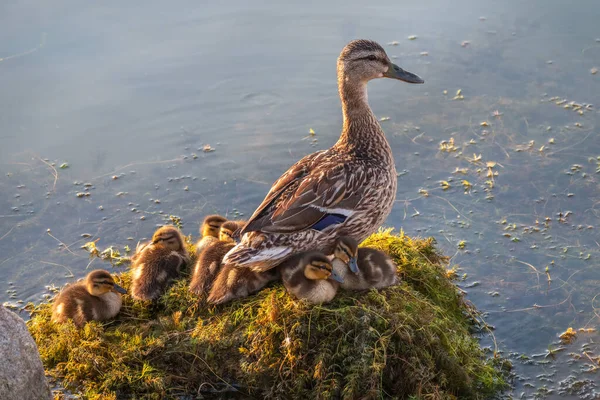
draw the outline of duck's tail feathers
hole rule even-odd
[[[242,242],[238,244],[227,253],[223,260],[223,264],[231,264],[237,267],[242,267],[249,268],[256,272],[264,272],[276,266],[289,256],[291,255],[291,250],[289,247],[277,246],[269,248],[257,249],[248,246]]]

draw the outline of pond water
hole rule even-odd
[[[209,2],[110,1],[94,4],[60,0],[53,2],[4,2],[0,7],[0,125],[0,302],[39,301],[48,295],[46,284],[59,286],[93,268],[110,267],[97,259],[91,263],[81,244],[96,240],[98,248],[134,246],[173,214],[182,218],[185,234],[197,234],[199,221],[208,213],[249,216],[277,177],[302,156],[335,143],[341,127],[341,111],[336,89],[335,62],[342,47],[354,37],[378,40],[397,64],[425,78],[425,86],[380,79],[369,84],[369,101],[391,143],[400,177],[396,204],[386,224],[412,235],[434,236],[453,264],[460,265],[461,287],[494,329],[494,336],[483,336],[483,345],[501,350],[515,364],[515,388],[507,394],[519,398],[600,398],[600,374],[591,365],[600,352],[600,296],[600,191],[600,141],[597,133],[600,103],[600,39],[600,3],[590,0],[572,4],[555,0],[490,2],[473,0],[412,2],[380,1],[375,5],[350,1],[310,2]],[[568,328],[582,329],[573,344],[562,346],[557,336]]]

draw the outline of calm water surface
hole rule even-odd
[[[558,335],[568,328],[600,328],[600,196],[598,191],[600,75],[590,71],[600,67],[600,3],[591,0],[574,3],[557,1],[501,2],[466,0],[451,2],[434,0],[418,2],[380,1],[376,6],[354,1],[281,3],[277,2],[181,2],[137,1],[88,4],[72,1],[8,1],[0,5],[0,269],[0,301],[41,301],[50,283],[59,286],[93,268],[108,267],[97,259],[91,264],[81,245],[95,239],[99,248],[133,246],[172,214],[183,218],[185,234],[197,234],[199,220],[208,213],[249,216],[281,172],[303,155],[332,145],[340,133],[341,115],[335,80],[335,60],[342,47],[353,38],[370,38],[383,43],[396,63],[426,79],[426,85],[409,85],[385,79],[369,84],[370,103],[391,143],[400,175],[396,206],[386,223],[412,235],[433,236],[465,278],[459,284],[495,329],[496,346],[514,361],[517,377],[512,395],[519,398],[600,397],[600,372],[591,372],[590,358],[600,355],[598,332],[580,332],[576,341],[553,357],[544,357],[549,348],[559,348]],[[494,341],[488,335],[482,342],[494,349]],[[89,183],[89,196],[77,197]],[[316,141],[306,136],[312,127]],[[460,88],[462,99],[452,100]],[[205,144],[216,150],[203,152]]]

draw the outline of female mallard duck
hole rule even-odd
[[[290,294],[299,299],[303,299],[313,304],[320,304],[329,302],[334,298],[340,285],[344,281],[341,277],[337,275],[329,258],[322,253],[318,252],[307,252],[298,254],[288,259],[278,266],[284,285]]]
[[[223,223],[227,222],[227,219],[219,215],[209,215],[204,219],[200,229],[201,238],[196,244],[196,254],[199,255],[212,243],[217,241],[220,233],[220,229]]]
[[[397,270],[396,265],[386,253],[372,248],[358,248],[358,242],[350,237],[342,237],[337,240],[332,262],[335,272],[343,279],[342,288],[350,290],[364,290],[372,288],[379,289],[394,285],[398,283]]]
[[[142,248],[140,253],[133,256],[132,275],[132,284],[131,289],[133,297],[138,300],[154,300],[164,293],[166,289],[173,280],[179,276],[181,268],[191,260],[187,251],[182,233],[175,226],[163,226],[157,230],[154,234],[151,242]]]
[[[402,80],[411,83],[424,83],[421,78],[402,69],[390,61],[383,48],[375,42],[367,40],[356,40],[349,43],[342,51],[337,62],[338,85],[343,114],[343,126],[340,138],[333,147],[306,156],[296,163],[275,182],[267,195],[243,229],[241,242],[226,255],[224,262],[239,267],[249,267],[258,271],[265,271],[275,266],[292,254],[317,249],[331,255],[336,239],[340,236],[349,236],[361,241],[378,228],[390,213],[396,195],[397,177],[391,149],[380,126],[367,101],[367,82],[372,79],[384,77]]]
[[[121,293],[126,293],[125,289],[115,283],[114,279],[108,271],[102,270],[94,270],[88,274],[84,280],[67,286],[61,291],[54,301],[52,320],[55,322],[65,322],[69,319],[72,319],[76,326],[81,327],[87,322],[93,320],[101,321],[110,319],[117,315],[120,310],[122,304]]]
[[[191,282],[189,287],[190,291],[198,295],[202,295],[208,292],[217,273],[221,269],[221,265],[223,258],[235,245],[234,236],[236,231],[240,228],[240,224],[236,221],[226,221],[220,226],[219,239],[209,244],[199,256],[193,271]]]

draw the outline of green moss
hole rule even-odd
[[[71,324],[56,325],[50,322],[51,309],[49,304],[34,306],[29,328],[39,347],[47,372],[70,388],[81,391],[87,398],[116,398],[129,397],[153,399],[173,398],[197,393],[210,397],[237,397],[274,398],[419,398],[436,399],[459,398],[487,398],[506,386],[502,373],[494,365],[499,360],[487,359],[470,331],[476,326],[474,310],[465,302],[454,285],[447,277],[444,258],[436,250],[432,239],[415,239],[382,231],[371,236],[364,244],[386,251],[396,260],[403,280],[399,286],[380,291],[340,293],[333,302],[322,306],[313,306],[291,299],[281,284],[272,285],[254,296],[217,307],[202,305],[187,289],[188,280],[182,279],[156,304],[151,306],[124,298],[124,307],[117,319],[106,324],[90,323],[80,330]],[[126,272],[120,276],[123,286],[129,287],[130,279]]]

